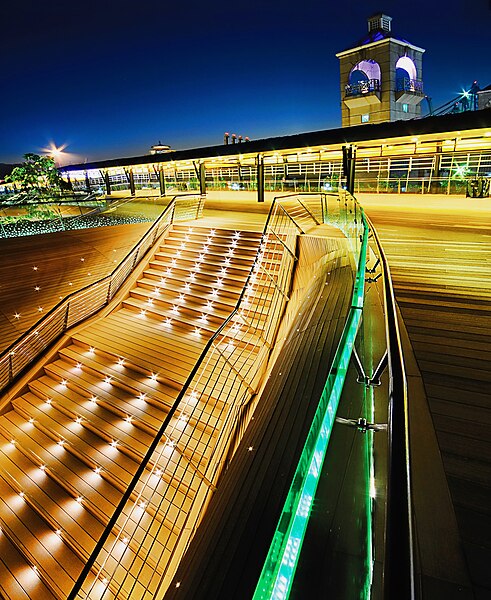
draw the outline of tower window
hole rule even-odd
[[[408,105],[407,103],[403,103],[402,105],[402,109],[404,113],[408,113]]]
[[[361,122],[364,123],[368,123],[370,119],[370,115],[368,113],[366,114],[362,114],[361,118]]]

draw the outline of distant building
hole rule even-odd
[[[478,109],[480,110],[491,107],[491,85],[486,86],[483,90],[477,91],[477,97]]]
[[[342,122],[342,127],[360,124],[412,119],[421,116],[420,102],[424,98],[422,76],[422,57],[425,50],[393,35],[391,28],[392,18],[384,14],[375,14],[368,19],[368,34],[347,49],[336,54],[340,61],[340,71]]]
[[[157,144],[151,146],[149,153],[153,155],[154,154],[160,154],[170,152],[172,151],[171,146],[162,144],[160,140]]]

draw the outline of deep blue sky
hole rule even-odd
[[[491,83],[491,12],[489,0],[248,0],[244,2],[219,0],[85,0],[81,2],[54,0],[12,0],[2,8],[0,38],[0,162],[18,162],[25,152],[38,152],[52,141],[58,145],[68,143],[67,151],[73,153],[71,162],[144,154],[158,139],[176,149],[221,144],[224,130],[255,138],[340,127],[339,65],[335,53],[348,47],[367,32],[366,18],[379,10],[393,17],[393,32],[426,50],[423,66],[424,89],[438,107],[477,79],[482,87]]]

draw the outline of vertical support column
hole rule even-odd
[[[257,180],[257,198],[258,202],[265,202],[264,177],[264,160],[262,155],[258,154],[256,158]]]
[[[352,195],[354,194],[355,178],[355,169],[356,153],[356,149],[353,145],[342,146],[343,156],[343,171],[346,178],[346,188],[348,192]]]
[[[159,180],[159,185],[160,195],[165,197],[166,193],[165,174],[162,166],[161,165],[158,172]]]
[[[92,190],[89,177],[88,175],[88,171],[85,171],[85,175],[86,189],[87,193],[89,193],[90,194]]]
[[[199,166],[199,175],[200,193],[202,196],[206,195],[206,174],[205,163],[201,162]]]
[[[106,168],[103,172],[103,174],[106,190],[106,195],[111,195],[111,189],[109,173],[107,169]]]
[[[135,196],[135,188],[134,175],[132,169],[129,169],[128,172],[128,178],[130,189],[130,194],[131,196]]]

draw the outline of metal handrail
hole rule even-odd
[[[172,421],[181,407],[185,398],[201,378],[215,351],[220,355],[220,350],[217,346],[219,342],[232,337],[230,327],[237,318],[241,318],[249,291],[253,285],[263,261],[270,234],[275,227],[280,227],[280,237],[285,226],[281,219],[285,219],[280,203],[275,200],[272,205],[264,227],[260,245],[239,297],[233,310],[208,340],[172,406],[166,416],[109,521],[67,599],[75,600],[80,592],[88,576],[93,569],[106,543],[115,529],[122,530],[117,524],[128,502],[148,467],[158,463],[158,459],[153,459],[163,439],[172,440],[168,432]],[[223,468],[223,457],[227,455],[240,414],[233,415],[230,407],[224,418],[225,424],[219,437],[214,443],[214,461],[209,463],[205,471],[201,472],[200,479],[207,482],[205,497],[213,490],[208,483],[215,484]],[[277,300],[270,302],[269,308],[270,314],[266,336],[270,343],[276,333],[276,326],[286,301],[281,293],[273,291]],[[204,375],[206,379],[202,394],[206,395],[207,386],[211,381],[213,396],[220,399],[221,390],[216,391],[213,377],[216,369],[217,381],[224,373],[218,362],[211,373]],[[251,388],[261,364],[265,364],[265,355],[254,371],[251,365],[246,372],[241,372],[241,377],[252,377],[243,383],[252,396]],[[294,260],[284,251],[281,256],[285,257],[284,270],[287,274],[280,285],[286,288],[289,284]],[[229,366],[232,373],[237,370],[228,360],[222,363]],[[286,215],[291,224],[292,231],[296,231],[291,216]],[[181,530],[184,530],[189,519],[188,512]],[[266,344],[261,340],[259,348],[266,349]],[[254,331],[254,316],[250,327]],[[191,523],[186,528],[194,528],[195,524]],[[110,582],[110,575],[106,573],[106,579]],[[198,469],[197,465],[193,463],[193,469]],[[99,573],[105,568],[103,563]],[[276,247],[275,239],[272,244]],[[275,217],[280,220],[274,222]]]
[[[24,369],[27,365],[33,361],[56,339],[65,332],[67,328],[92,315],[109,302],[155,240],[163,231],[159,231],[162,224],[166,227],[172,223],[174,219],[177,199],[183,196],[198,196],[200,200],[195,212],[197,216],[202,207],[200,194],[182,194],[174,197],[158,218],[143,236],[126,255],[116,268],[108,275],[68,295],[51,309],[45,316],[33,325],[0,354],[0,391],[4,390]],[[80,315],[73,315],[70,306],[79,300],[84,302],[84,312]],[[15,363],[20,355],[26,359],[16,368]],[[47,339],[41,335],[41,330],[48,333]],[[87,303],[92,291],[91,304],[88,308]],[[164,224],[166,218],[170,218],[169,223]],[[121,272],[124,276],[119,279]],[[144,251],[140,254],[142,247]]]
[[[386,534],[386,545],[384,565],[384,597],[388,600],[396,597],[402,600],[414,600],[416,596],[416,581],[415,576],[417,556],[414,531],[410,449],[409,440],[409,419],[407,381],[400,333],[396,311],[396,304],[390,269],[378,235],[371,222],[367,219],[377,247],[383,270],[389,382],[389,453]]]

